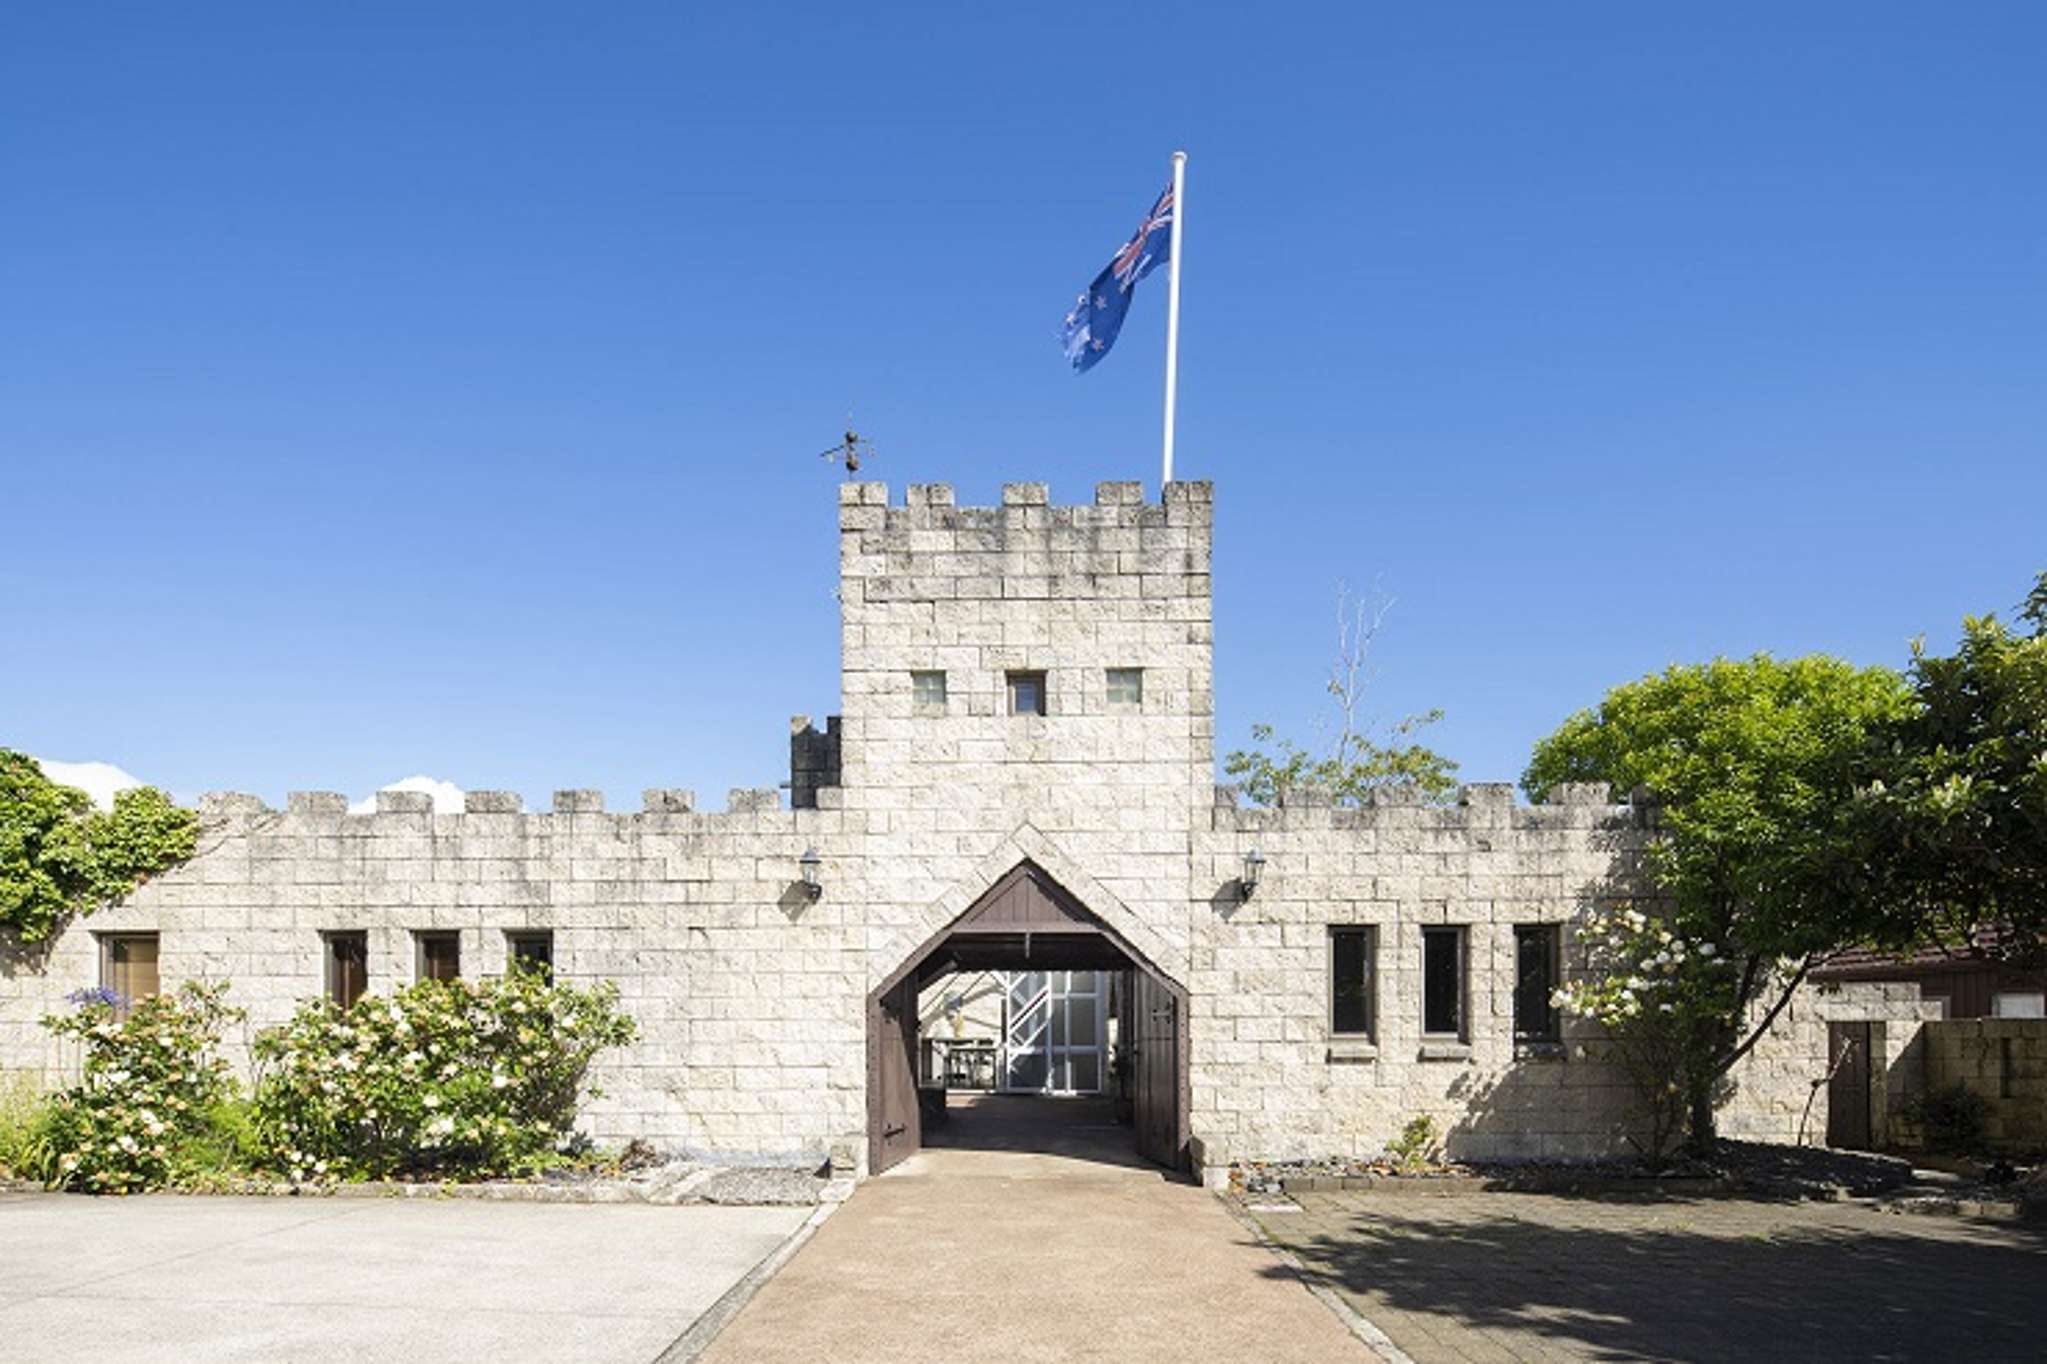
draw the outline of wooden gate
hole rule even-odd
[[[1834,1148],[1869,1149],[1872,1144],[1870,1052],[1872,1025],[1866,1022],[1835,1022],[1828,1024],[1829,1056],[1827,1143]]]
[[[914,974],[876,998],[870,1006],[869,1031],[870,1106],[869,1123],[870,1169],[878,1174],[920,1148],[921,1130],[917,1084],[917,986]]]
[[[1185,998],[1146,970],[1131,972],[1134,1032],[1131,1045],[1133,1114],[1138,1152],[1145,1158],[1174,1169],[1183,1167],[1182,1115],[1182,1051],[1186,1039]]]
[[[1042,869],[1026,859],[1000,878],[964,913],[917,948],[868,997],[868,1169],[879,1174],[919,1148],[917,1003],[920,983],[943,971],[1130,971],[1137,1018],[1121,1039],[1131,1047],[1131,1087],[1138,1148],[1143,1155],[1176,1170],[1184,1168],[1188,1141],[1188,1008],[1186,994]],[[1102,1026],[1098,1014],[1089,1013],[1093,1031]],[[1065,1087],[1090,1088],[1101,1080],[1098,1072],[1089,1084]],[[1056,1036],[1046,1044],[1057,1052]]]

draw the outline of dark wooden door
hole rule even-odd
[[[1178,1170],[1182,1164],[1180,1133],[1180,1060],[1184,1030],[1184,1002],[1149,972],[1134,971],[1131,978],[1135,1033],[1132,1051],[1133,1119],[1138,1150],[1145,1158]]]
[[[1830,1071],[1828,1085],[1827,1143],[1831,1147],[1867,1150],[1871,1144],[1871,1086],[1870,1053],[1871,1025],[1867,1022],[1829,1023]]]
[[[875,1082],[870,1092],[874,1110],[869,1117],[871,1173],[880,1173],[920,1148],[921,1134],[917,1086],[917,1052],[916,983],[913,975],[880,997],[870,1008],[869,1059]]]

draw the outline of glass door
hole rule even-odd
[[[1105,975],[1097,971],[1012,973],[1007,977],[1004,1074],[1004,1088],[1012,1092],[1092,1094],[1101,1092],[1104,1082],[1103,1047],[1106,1004]]]
[[[1042,1093],[1047,1088],[1050,1075],[1049,1033],[1052,1010],[1050,989],[1051,973],[1039,972],[1008,973],[1005,998],[1005,1029],[1004,1090]]]

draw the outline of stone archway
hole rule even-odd
[[[1028,856],[995,880],[962,913],[915,949],[870,992],[867,1003],[869,1171],[879,1174],[923,1145],[918,1089],[917,1002],[920,986],[933,976],[949,970],[1129,970],[1133,980],[1124,1041],[1131,1057],[1133,1099],[1139,1154],[1171,1169],[1184,1169],[1187,1160],[1189,1091],[1188,1000],[1186,989],[1104,921]]]

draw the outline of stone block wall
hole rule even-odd
[[[66,992],[98,981],[98,935],[150,929],[160,934],[162,987],[191,978],[230,979],[232,1001],[249,1011],[248,1032],[278,1022],[325,989],[324,931],[365,930],[369,941],[369,988],[380,992],[415,980],[414,933],[457,931],[465,977],[503,972],[509,930],[552,929],[556,977],[566,982],[616,981],[643,1034],[635,1046],[606,1055],[593,1076],[605,1093],[586,1112],[587,1129],[605,1143],[645,1138],[664,1148],[751,1158],[822,1160],[832,1143],[862,1129],[864,1110],[864,921],[843,879],[814,904],[802,891],[796,859],[807,845],[823,849],[828,879],[852,869],[839,811],[784,811],[771,789],[735,792],[725,813],[696,813],[688,791],[649,791],[641,813],[606,813],[598,792],[559,792],[553,813],[522,813],[516,795],[471,791],[466,814],[435,814],[426,795],[381,793],[376,814],[351,815],[338,794],[296,793],[282,812],[247,796],[208,797],[198,856],[144,886],[125,903],[70,927],[40,956],[11,953],[0,991],[0,1066],[62,1079],[73,1063],[36,1024],[42,1013],[64,1010]]]
[[[1932,1021],[1923,1026],[1925,1081],[1929,1091],[1963,1084],[1988,1104],[1987,1136],[1993,1146],[2002,1149],[2036,1151],[2047,1147],[2047,1019],[1978,1019]]]
[[[1187,848],[1194,816],[1205,809],[1213,768],[1211,554],[1212,490],[1207,483],[1171,483],[1159,504],[1148,504],[1136,483],[1102,483],[1091,506],[1053,506],[1045,484],[1013,483],[997,507],[960,507],[947,485],[912,485],[903,506],[889,507],[883,484],[848,484],[841,489],[842,714],[840,800],[864,833],[866,851],[894,872],[869,912],[877,980],[947,921],[931,912],[985,856],[1025,827],[1051,842],[1145,928],[1177,977],[1187,946]],[[1043,673],[1048,697],[1044,716],[1010,714],[1006,678],[1018,672]],[[1112,706],[1106,682],[1109,668],[1143,670],[1142,702]],[[917,704],[914,672],[944,673],[944,704]]]
[[[560,979],[617,981],[643,1038],[602,1063],[588,1130],[606,1143],[639,1137],[679,1152],[819,1161],[837,1143],[866,1153],[866,995],[1022,859],[1034,861],[1191,998],[1191,1125],[1203,1162],[1374,1153],[1416,1112],[1436,1115],[1457,1155],[1585,1155],[1615,1149],[1626,1124],[1626,1093],[1613,1073],[1568,1044],[1560,1052],[1517,1056],[1511,1034],[1515,924],[1563,925],[1566,966],[1574,957],[1569,925],[1589,906],[1626,890],[1649,829],[1601,788],[1561,787],[1547,806],[1522,807],[1506,785],[1471,785],[1450,808],[1390,805],[1344,811],[1303,790],[1282,810],[1240,810],[1213,787],[1211,491],[1206,483],[1171,484],[1149,505],[1136,484],[1101,484],[1090,506],[1053,506],[1043,484],[1008,484],[999,507],[958,507],[944,485],[917,486],[895,507],[880,484],[853,483],[840,492],[843,698],[837,722],[792,725],[792,809],[771,788],[734,792],[725,812],[698,812],[688,791],[650,790],[640,812],[608,813],[598,792],[558,792],[550,812],[524,813],[515,795],[474,791],[463,815],[435,815],[424,796],[385,793],[373,815],[351,815],[338,794],[299,793],[279,812],[248,796],[208,798],[199,855],[32,955],[0,948],[0,1066],[61,1078],[70,1063],[35,1025],[68,991],[98,981],[97,935],[127,930],[160,932],[162,982],[226,977],[257,1028],[324,990],[323,931],[367,931],[372,990],[413,980],[415,932],[458,932],[465,976],[502,971],[510,930],[551,929]],[[1800,1002],[1742,1072],[1726,1120],[1730,1133],[1791,1139],[1825,1060],[1826,1009],[1888,1009],[1894,1001],[1841,995],[1839,1003]],[[1367,1044],[1329,1037],[1328,937],[1334,923],[1376,928],[1377,1031]],[[1467,1036],[1447,1047],[1420,1038],[1421,929],[1432,924],[1465,929]],[[1017,671],[1045,675],[1046,714],[1010,714],[1005,683]],[[1109,669],[1142,669],[1142,699],[1111,701]],[[1265,881],[1247,901],[1236,883],[1252,847],[1266,855]],[[813,848],[822,860],[823,897],[805,894],[797,859]],[[917,700],[916,672],[944,673],[945,700]]]
[[[1632,1091],[1619,1071],[1599,1061],[1599,1026],[1564,1015],[1560,1048],[1517,1047],[1513,1033],[1516,925],[1557,925],[1565,977],[1585,969],[1576,922],[1593,907],[1644,899],[1638,869],[1654,816],[1610,803],[1604,786],[1561,786],[1544,806],[1518,806],[1505,785],[1474,785],[1450,807],[1386,804],[1355,810],[1332,808],[1312,790],[1280,809],[1238,809],[1224,787],[1195,846],[1195,888],[1206,895],[1192,951],[1194,1125],[1211,1173],[1240,1160],[1376,1155],[1411,1116],[1434,1117],[1450,1156],[1475,1159],[1566,1158],[1623,1150],[1636,1124]],[[1901,1047],[1925,1010],[1909,987],[1853,985],[1826,994],[1804,988],[1736,1071],[1720,1124],[1727,1136],[1767,1141],[1824,1140],[1826,1113],[1827,1020],[1897,1019]],[[1330,1028],[1330,929],[1364,924],[1374,929],[1374,1031],[1369,1040],[1333,1037]],[[1459,926],[1465,934],[1464,1035],[1454,1043],[1422,1037],[1422,929]],[[1237,886],[1246,854],[1255,847],[1266,858],[1260,884],[1248,900]]]

